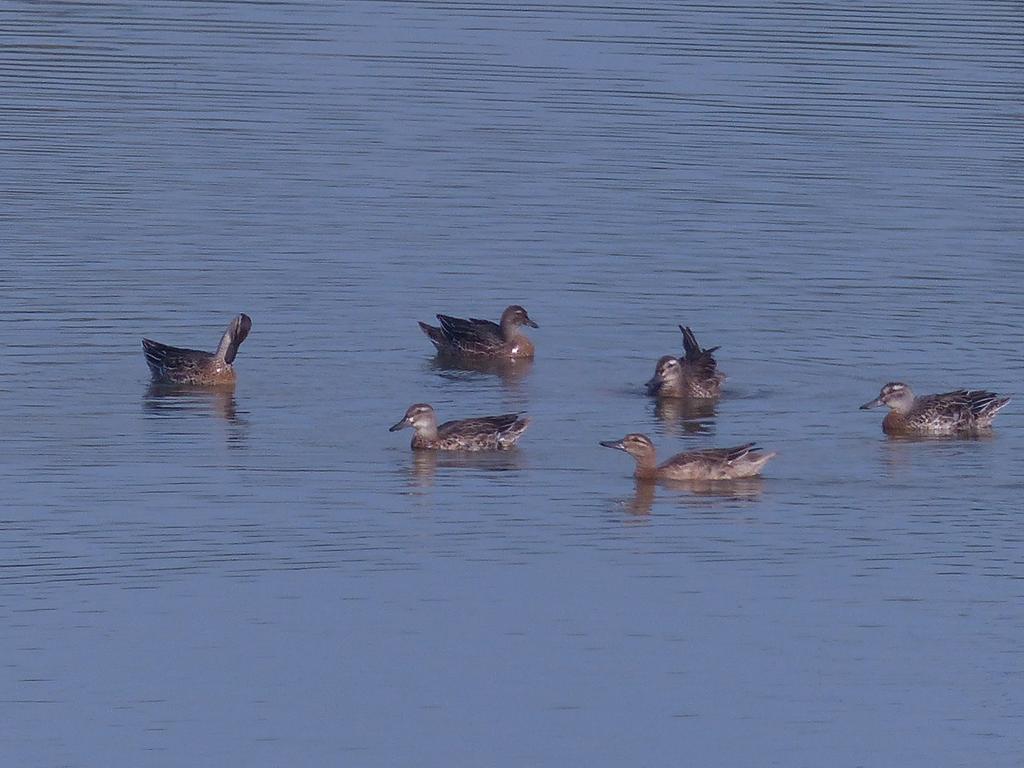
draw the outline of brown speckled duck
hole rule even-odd
[[[522,306],[512,304],[503,311],[499,323],[472,318],[465,319],[439,314],[440,328],[419,321],[421,328],[435,346],[439,354],[459,356],[515,359],[532,358],[534,354],[534,344],[519,331],[522,325],[538,328]]]
[[[654,376],[647,383],[647,394],[661,398],[684,398],[709,399],[718,397],[725,375],[717,370],[717,363],[713,354],[719,347],[701,349],[691,328],[679,325],[683,334],[684,356],[678,359],[670,355],[664,356],[658,360]]]
[[[428,404],[418,403],[410,406],[401,420],[389,428],[392,433],[410,425],[415,430],[410,444],[413,449],[427,449],[455,451],[507,450],[513,448],[529,424],[528,418],[516,413],[451,421],[438,425],[433,407]]]
[[[249,333],[252,323],[250,317],[243,313],[234,318],[223,335],[216,351],[212,353],[203,351],[169,346],[146,338],[142,340],[145,357],[154,381],[161,384],[210,386],[234,383],[236,377],[233,365],[238,349]]]
[[[660,465],[656,462],[656,448],[646,435],[634,433],[616,441],[601,441],[601,446],[626,451],[636,460],[635,478],[649,480],[657,479],[686,481],[699,480],[728,480],[753,477],[760,474],[765,464],[777,454],[773,453],[763,453],[752,443],[730,448],[714,448],[685,452],[675,455]]]
[[[882,430],[889,435],[938,435],[973,434],[988,431],[996,414],[1010,401],[1010,397],[998,395],[986,390],[958,390],[946,393],[927,395],[916,397],[909,386],[901,382],[892,382],[883,386],[877,398],[862,405],[860,409],[870,409],[884,404],[891,410],[882,421]]]

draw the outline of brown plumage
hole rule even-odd
[[[418,403],[410,406],[401,420],[388,429],[393,432],[410,425],[415,431],[410,444],[413,449],[427,449],[459,451],[504,450],[513,448],[529,424],[529,418],[516,413],[449,421],[437,426],[435,411],[429,404]]]
[[[679,327],[683,335],[684,355],[678,359],[670,355],[664,356],[658,360],[654,376],[646,383],[647,395],[660,397],[707,399],[718,398],[725,375],[717,370],[717,363],[713,354],[719,347],[701,349],[691,328],[680,325]]]
[[[474,357],[519,358],[533,358],[534,346],[528,338],[520,333],[520,327],[524,325],[537,328],[537,324],[529,317],[525,309],[518,305],[511,305],[504,310],[499,323],[474,318],[464,319],[441,314],[437,315],[441,327],[432,326],[420,321],[419,326],[435,346],[439,354]]]
[[[868,409],[884,405],[891,409],[882,422],[884,433],[895,435],[938,435],[973,434],[990,430],[997,412],[1010,401],[1010,397],[1004,396],[985,390],[957,390],[945,393],[920,396],[915,396],[910,387],[902,382],[891,382],[882,387],[879,397],[862,405],[860,409]]]
[[[751,443],[729,448],[713,448],[680,453],[657,465],[655,445],[644,434],[632,433],[617,441],[602,441],[600,445],[629,453],[637,461],[634,476],[640,479],[658,479],[687,481],[696,480],[727,480],[752,477],[760,474],[765,464],[777,454],[773,453],[763,453]]]
[[[236,379],[233,363],[239,347],[251,329],[251,319],[244,313],[234,317],[223,335],[216,352],[210,352],[170,346],[144,338],[142,342],[146,361],[155,383],[178,385],[215,385],[232,383]]]

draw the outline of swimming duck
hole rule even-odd
[[[243,313],[234,318],[223,335],[215,353],[169,346],[144,338],[142,341],[145,357],[154,381],[162,384],[189,385],[215,385],[233,383],[236,377],[233,365],[238,349],[249,333],[252,323],[250,317]]]
[[[648,395],[659,397],[688,398],[715,398],[719,396],[722,383],[726,378],[724,374],[717,371],[717,364],[713,354],[719,347],[704,349],[700,347],[691,328],[679,325],[680,330],[683,334],[684,356],[678,359],[670,355],[663,356],[657,362],[654,376],[646,384]]]
[[[429,404],[419,403],[410,406],[401,420],[389,428],[392,433],[410,425],[415,431],[410,444],[413,449],[429,449],[458,451],[504,450],[513,448],[529,424],[529,419],[516,413],[494,416],[487,416],[446,422],[438,426],[433,408]]]
[[[441,324],[439,328],[420,321],[419,326],[435,346],[439,354],[517,359],[534,357],[534,346],[528,338],[520,333],[520,327],[526,325],[534,328],[538,327],[521,305],[511,305],[504,310],[498,323],[473,318],[463,319],[440,314],[436,316]]]
[[[752,477],[759,475],[763,467],[776,453],[763,453],[751,443],[729,448],[713,448],[679,453],[660,465],[656,464],[656,448],[646,435],[634,433],[616,441],[601,441],[601,446],[626,451],[636,460],[635,477],[639,479],[690,480],[727,480]]]
[[[862,405],[860,409],[870,409],[885,404],[890,410],[881,424],[885,434],[904,435],[950,435],[960,433],[974,433],[989,430],[996,413],[1010,401],[1010,397],[1002,396],[986,390],[958,390],[950,392],[916,397],[909,386],[901,382],[891,382],[882,387],[879,397]]]

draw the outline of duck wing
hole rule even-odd
[[[944,393],[922,396],[917,399],[914,405],[914,410],[923,416],[960,418],[976,416],[983,412],[997,400],[998,396],[993,393],[982,390],[970,390],[960,389]]]
[[[967,429],[977,426],[987,426],[998,409],[1008,401],[993,393],[982,390],[967,390],[961,389],[944,393],[920,396],[915,400],[912,410],[906,417],[909,425],[915,429],[943,432],[950,430]]]
[[[711,378],[716,374],[717,362],[713,354],[720,346],[705,349],[701,348],[691,328],[680,325],[679,327],[683,335],[684,355],[682,362],[687,363],[690,368],[703,378]]]
[[[504,342],[499,325],[490,321],[473,318],[467,319],[459,318],[438,314],[437,317],[441,324],[441,329],[451,345],[461,350],[469,352],[484,352],[501,346]]]
[[[719,461],[725,463],[731,463],[743,458],[753,451],[756,451],[755,443],[751,442],[743,445],[727,448],[716,448],[706,449],[693,452],[708,460]]]
[[[695,463],[714,464],[728,464],[746,456],[752,451],[756,451],[755,443],[748,443],[743,445],[727,448],[713,448],[690,451],[678,454],[667,460],[663,466],[684,466]]]
[[[470,438],[479,436],[499,434],[513,427],[520,418],[520,414],[515,413],[500,415],[479,417],[445,422],[438,427],[438,433],[439,437],[460,436]]]
[[[208,352],[184,348],[179,348],[167,345],[147,339],[143,339],[144,352],[147,364],[155,375],[164,375],[168,372],[198,372],[213,359],[213,355]]]
[[[661,469],[677,469],[686,468],[695,473],[699,471],[714,477],[716,473],[724,472],[726,477],[736,470],[729,469],[738,465],[741,470],[745,464],[759,460],[766,461],[776,454],[763,454],[755,447],[755,443],[748,443],[743,445],[727,448],[713,448],[686,452],[673,456],[661,465]],[[732,476],[744,476],[741,471],[740,474]]]

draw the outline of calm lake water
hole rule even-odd
[[[0,764],[14,766],[1019,766],[1024,749],[1024,447],[1021,93],[1024,17],[1019,2],[959,3],[507,4],[495,2],[7,2],[0,4],[0,426]],[[910,442],[885,439],[879,413],[856,410],[894,378],[925,392],[980,386],[1016,396],[987,440]],[[780,453],[761,481],[711,495],[634,486],[630,458],[597,445],[634,430],[650,434],[663,453],[754,440]],[[416,323],[438,313],[491,317],[516,301],[538,321],[536,362],[507,376],[439,367]],[[534,419],[517,453],[468,459],[416,457],[388,427],[415,401],[433,402],[442,419],[523,409]],[[150,389],[139,337],[210,350],[235,312],[253,317],[234,392],[167,395]],[[709,413],[657,406],[641,393],[658,357],[682,348],[677,323],[691,324],[729,376],[723,400]]]

